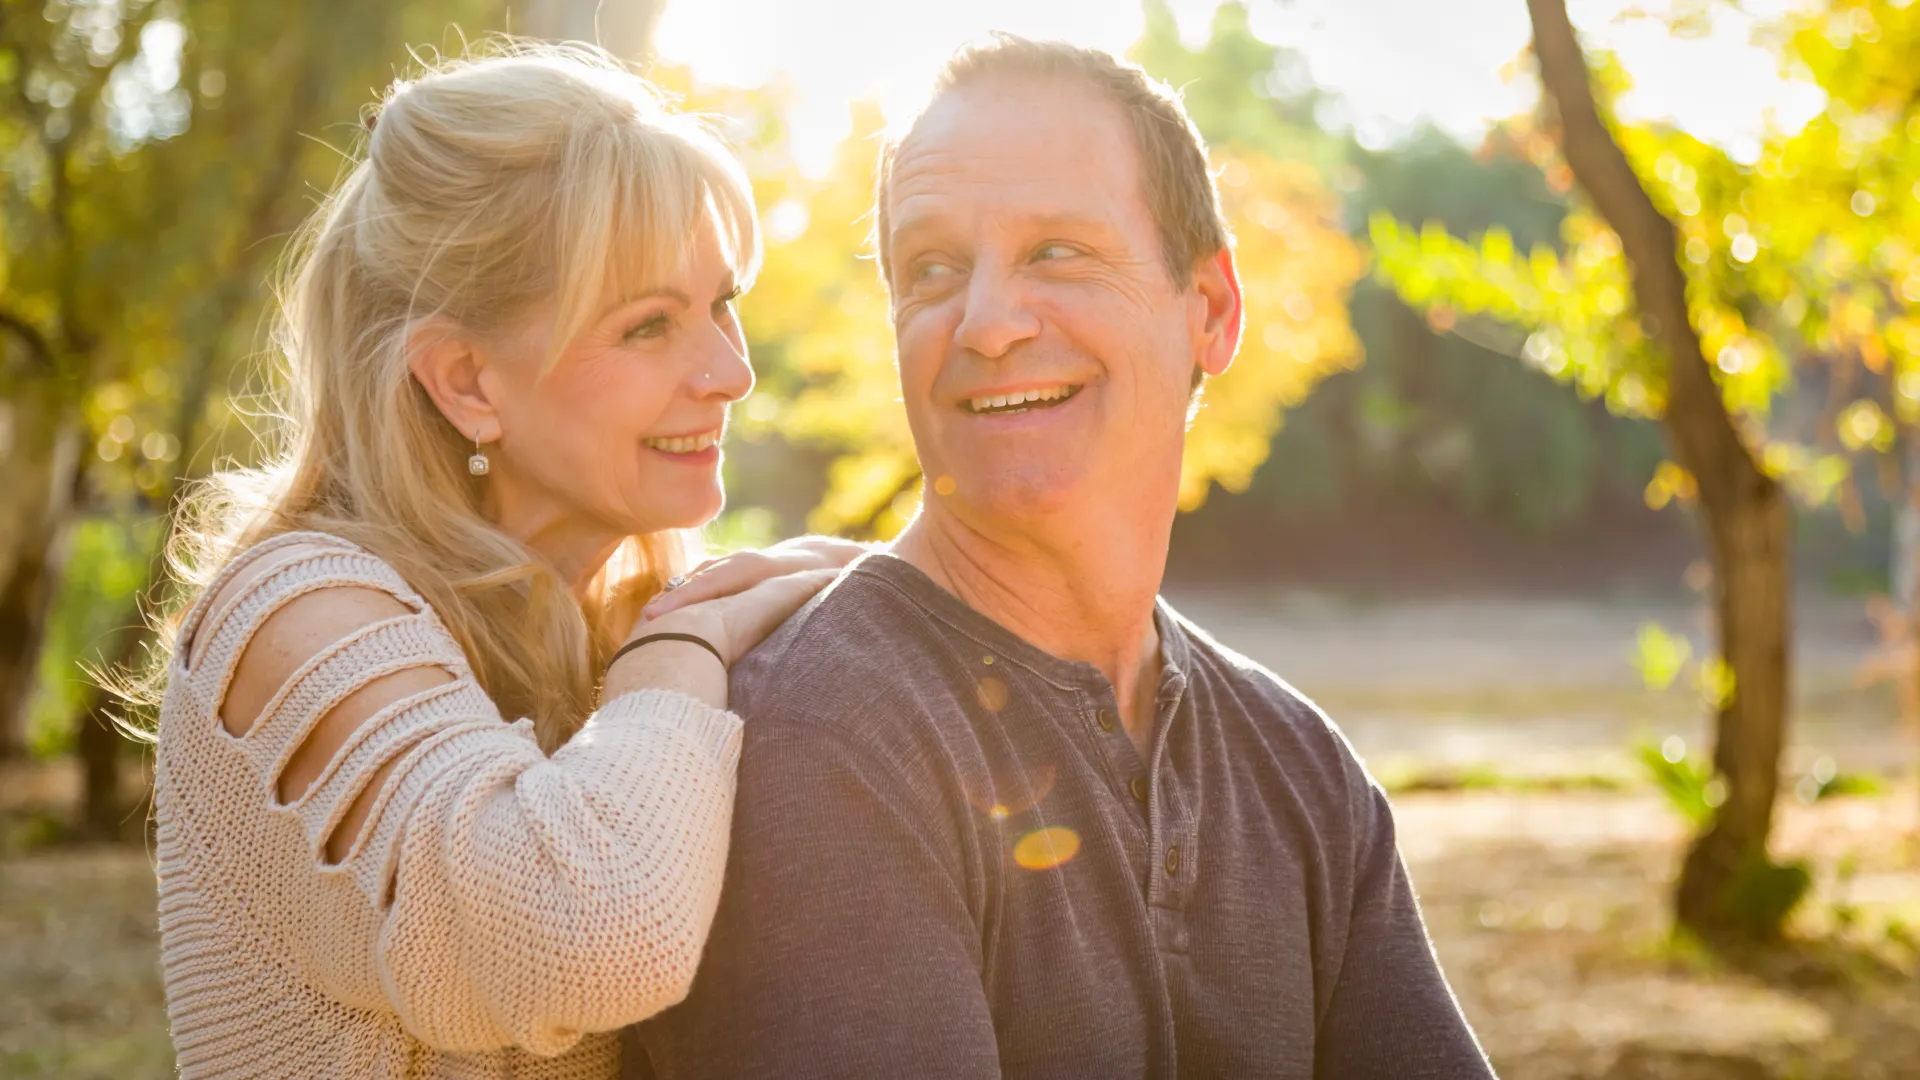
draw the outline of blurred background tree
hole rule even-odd
[[[100,694],[75,677],[74,655],[42,651],[49,608],[64,586],[70,603],[59,636],[111,666],[135,659],[145,639],[137,605],[159,578],[158,543],[175,492],[224,456],[251,452],[242,402],[258,372],[259,315],[278,248],[340,168],[338,145],[352,144],[369,87],[388,82],[406,43],[437,37],[449,19],[498,20],[495,5],[362,3],[331,7],[162,1],[10,3],[0,10],[0,159],[7,161],[0,322],[5,329],[5,488],[0,537],[0,754],[18,755],[31,738],[44,754],[76,745],[88,764],[87,832],[112,833],[122,820],[114,735]]]
[[[1765,858],[1785,728],[1789,524],[1781,483],[1809,508],[1837,499],[1845,517],[1859,523],[1862,497],[1849,455],[1863,455],[1891,490],[1901,488],[1898,450],[1920,408],[1912,304],[1920,300],[1920,263],[1906,234],[1914,218],[1918,86],[1911,63],[1920,22],[1906,4],[1838,0],[1794,10],[1766,30],[1786,69],[1809,78],[1827,94],[1828,107],[1800,131],[1766,139],[1742,161],[1667,124],[1618,124],[1609,106],[1631,83],[1609,55],[1594,58],[1592,82],[1559,0],[1530,0],[1536,27],[1535,61],[1555,110],[1541,121],[1520,119],[1502,133],[1548,174],[1575,178],[1589,198],[1563,221],[1558,242],[1520,242],[1497,225],[1466,242],[1437,220],[1416,231],[1378,213],[1372,227],[1380,275],[1433,319],[1506,338],[1517,357],[1621,414],[1662,417],[1675,463],[1660,466],[1646,492],[1650,505],[1693,504],[1702,516],[1714,558],[1718,654],[1706,664],[1720,715],[1712,771],[1725,788],[1681,875],[1676,901],[1680,922],[1702,932],[1733,925],[1771,934],[1805,883]],[[1699,33],[1714,6],[1684,2],[1661,14],[1673,33]],[[1752,921],[1728,917],[1731,895],[1765,896]],[[1779,886],[1743,891],[1756,875]]]

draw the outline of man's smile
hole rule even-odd
[[[977,415],[1005,415],[1056,407],[1075,396],[1082,388],[1079,384],[1057,384],[1042,387],[985,394],[967,399],[964,408]]]

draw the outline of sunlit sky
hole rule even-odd
[[[849,103],[876,98],[891,121],[913,112],[931,73],[960,43],[995,29],[1124,51],[1142,32],[1143,16],[1136,0],[669,0],[655,43],[666,58],[688,65],[704,81],[751,87],[779,78],[790,84],[796,100],[792,122],[796,154],[809,172],[825,168],[832,147],[849,131]],[[1538,92],[1529,78],[1503,79],[1501,71],[1527,43],[1529,31],[1524,0],[1251,0],[1252,26],[1261,37],[1303,51],[1314,81],[1342,98],[1346,121],[1368,145],[1385,145],[1424,119],[1471,140],[1490,122],[1530,107]],[[1573,18],[1592,43],[1614,47],[1637,85],[1621,110],[1632,118],[1668,119],[1748,161],[1766,124],[1795,130],[1824,105],[1817,89],[1781,78],[1773,55],[1751,43],[1754,15],[1723,14],[1705,39],[1676,39],[1654,20],[1619,17],[1629,0],[1572,0]],[[1171,0],[1187,43],[1202,43],[1218,0]],[[1746,10],[1764,16],[1796,0],[1747,0]],[[1659,9],[1662,0],[1642,0],[1642,7]]]

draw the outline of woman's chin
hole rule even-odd
[[[671,495],[656,493],[652,499],[639,502],[646,512],[628,519],[628,531],[636,535],[656,532],[702,528],[717,518],[725,506],[724,491],[716,484],[706,492],[676,492]]]

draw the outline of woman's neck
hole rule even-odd
[[[499,529],[541,556],[553,567],[578,600],[585,601],[588,588],[625,537],[603,524],[548,504],[515,499],[498,490],[490,508],[494,523]]]

